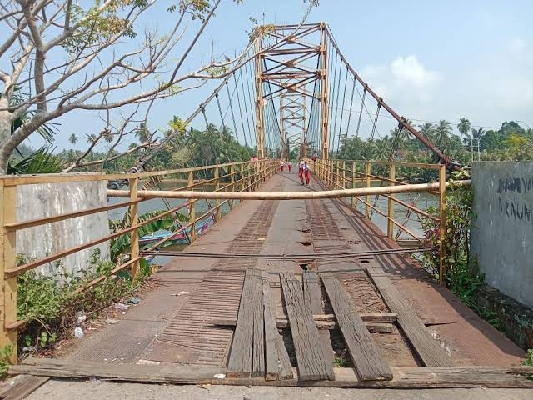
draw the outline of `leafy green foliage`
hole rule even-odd
[[[102,8],[98,1],[93,7],[85,8],[77,3],[72,4],[70,12],[71,24],[79,26],[62,44],[64,49],[70,54],[74,55],[87,49],[91,49],[94,46],[101,46],[112,37],[117,35],[134,39],[137,35],[128,17],[133,9],[146,7],[148,3],[146,0],[117,0],[110,3],[107,7]]]
[[[4,379],[7,375],[9,363],[8,360],[12,354],[13,352],[13,346],[9,345],[10,346],[1,347],[0,350],[0,379]]]
[[[460,179],[465,178],[464,173],[454,173],[450,181],[450,186],[446,198],[446,228],[444,237],[445,257],[443,261],[446,269],[446,284],[455,295],[466,305],[497,329],[502,330],[504,326],[495,313],[482,307],[478,303],[478,292],[484,281],[484,275],[480,272],[478,264],[470,259],[470,237],[471,225],[475,216],[472,210],[473,198],[473,189],[465,186],[454,186],[454,179]],[[425,235],[431,246],[432,250],[424,254],[420,260],[426,269],[435,279],[439,279],[439,270],[441,258],[440,253],[440,222],[429,218],[422,218],[422,225]],[[436,217],[440,216],[437,208],[431,208],[427,211]]]
[[[533,348],[527,350],[527,354],[525,360],[523,360],[522,365],[527,366],[533,367]],[[533,380],[533,374],[531,374],[527,376],[528,379]]]
[[[8,163],[8,174],[28,174],[51,173],[57,173],[62,171],[64,165],[61,158],[53,154],[50,148],[42,147],[29,155],[19,160],[14,159],[13,162]]]
[[[175,230],[176,222],[188,222],[188,217],[178,212],[176,212],[158,218],[146,224],[138,229],[138,233],[139,237],[154,233],[160,230]],[[117,262],[120,256],[130,248],[131,244],[131,234],[125,234],[116,238],[111,241],[111,258],[113,262]],[[126,212],[122,220],[118,221],[110,221],[110,228],[113,233],[130,226],[131,216],[130,212]],[[155,210],[143,214],[138,217],[139,224],[156,217],[167,211],[168,210]]]
[[[90,317],[95,315],[102,309],[127,296],[133,295],[146,276],[150,275],[151,270],[146,262],[141,263],[141,278],[133,281],[129,273],[125,271],[115,275],[111,273],[116,264],[101,261],[97,251],[92,255],[90,267],[76,274],[70,274],[64,271],[60,264],[55,266],[56,273],[51,276],[38,275],[35,271],[28,271],[18,277],[17,319],[27,321],[26,325],[19,333],[19,348],[32,348],[36,351],[50,348],[60,339],[71,336],[76,318],[76,313],[82,311]],[[77,291],[85,286],[94,279],[103,276],[104,280],[83,291]],[[20,257],[19,264],[27,261]]]
[[[348,364],[345,358],[344,358],[340,356],[336,356],[333,361],[333,366],[336,367],[346,367]]]

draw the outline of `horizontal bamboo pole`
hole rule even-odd
[[[105,212],[120,208],[124,208],[142,201],[144,200],[138,200],[134,201],[127,201],[108,206],[102,206],[80,211],[72,212],[61,214],[51,217],[46,217],[24,221],[6,224],[4,226],[8,231],[26,229],[46,224],[58,222],[68,219],[81,217],[102,212]]]
[[[139,198],[174,198],[217,199],[232,199],[255,200],[284,200],[307,199],[319,199],[338,198],[354,196],[376,195],[380,195],[396,193],[427,192],[438,189],[440,184],[437,182],[433,183],[416,184],[388,187],[376,187],[345,189],[314,192],[202,192],[184,191],[180,192],[168,191],[139,191]],[[129,191],[111,190],[107,191],[109,197],[129,197]],[[453,183],[457,186],[467,186],[471,184],[471,180],[466,180]]]
[[[31,184],[52,183],[65,183],[78,182],[101,181],[124,180],[134,178],[146,178],[200,171],[213,169],[215,167],[221,168],[241,165],[261,163],[266,162],[263,160],[251,162],[234,162],[221,164],[212,166],[196,167],[192,167],[177,169],[162,171],[134,173],[116,173],[112,174],[90,173],[61,173],[47,174],[25,175],[8,175],[0,176],[0,180],[4,182],[5,187]]]

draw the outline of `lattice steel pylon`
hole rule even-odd
[[[279,112],[279,123],[281,158],[289,157],[289,146],[300,146],[300,156],[308,155],[309,145],[312,144],[316,150],[320,149],[323,157],[328,157],[329,152],[328,93],[326,29],[326,23],[316,23],[312,24],[271,26],[257,42],[256,69],[256,111],[257,123],[256,132],[258,149],[257,153],[260,158],[265,157],[265,122],[263,118],[265,106],[273,101]],[[311,143],[307,131],[309,112],[309,105],[314,101],[320,102],[320,143]]]

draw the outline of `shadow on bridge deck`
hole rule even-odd
[[[338,260],[314,260],[310,253],[354,251],[358,252],[399,247],[375,226],[340,200],[293,200],[289,201],[247,201],[242,203],[208,233],[186,249],[184,252],[250,254],[245,258],[226,259],[206,258],[177,258],[161,269],[154,277],[155,287],[142,295],[142,302],[122,316],[120,321],[88,335],[68,350],[67,360],[120,362],[125,363],[170,362],[220,365],[225,363],[234,330],[206,324],[208,319],[236,319],[245,269],[253,267],[271,272],[270,286],[278,300],[278,317],[284,314],[279,286],[279,272],[301,273],[303,268],[333,272],[343,281],[354,300],[358,312],[382,312],[386,310],[370,280],[364,276],[364,268],[380,269],[387,274],[411,306],[448,351],[455,365],[509,366],[518,364],[524,352],[463,305],[448,291],[428,281],[423,270],[407,255],[393,254]],[[376,341],[385,348],[390,366],[415,366],[417,362],[398,333]],[[295,173],[277,174],[261,188],[265,191],[303,191],[320,189],[314,180],[309,188],[301,186]],[[266,254],[303,254],[300,261],[275,261],[253,256]]]

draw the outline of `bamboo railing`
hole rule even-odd
[[[314,162],[309,160],[309,164],[313,166],[314,173],[323,183],[326,188],[333,190],[338,189],[347,190],[347,196],[342,198],[354,209],[359,202],[364,208],[363,213],[366,218],[370,219],[373,212],[385,218],[387,222],[386,236],[393,240],[398,240],[399,236],[394,236],[395,227],[399,233],[404,232],[416,242],[423,243],[424,238],[419,237],[405,226],[406,224],[399,223],[395,215],[395,206],[400,206],[410,213],[414,213],[422,217],[433,220],[439,223],[440,247],[440,257],[441,261],[439,271],[440,283],[445,285],[446,273],[444,264],[445,252],[444,240],[446,225],[445,215],[446,207],[446,166],[442,164],[434,164],[407,162],[370,161],[366,160],[362,161],[327,159],[318,159]],[[413,205],[396,198],[395,193],[414,193],[416,192],[425,192],[436,196],[438,203],[438,218]],[[436,182],[432,184],[411,184],[398,180],[398,170],[415,169],[423,171],[435,171]],[[372,204],[369,196],[384,196],[387,200],[387,208],[386,212]],[[387,172],[386,177],[374,172],[377,167]],[[356,192],[350,195],[350,190],[364,189],[359,196]],[[380,182],[380,187],[371,186],[376,182]],[[463,184],[470,184],[470,181],[464,181]],[[346,201],[349,196],[351,201]]]
[[[2,327],[0,334],[0,348],[11,348],[10,363],[17,363],[17,330],[27,322],[17,319],[17,277],[25,272],[59,260],[78,252],[112,240],[124,235],[131,235],[131,245],[127,259],[117,264],[111,273],[115,274],[121,270],[130,269],[133,280],[137,278],[142,255],[139,246],[139,228],[163,217],[183,211],[188,215],[188,222],[170,235],[150,246],[149,250],[153,250],[177,234],[190,230],[190,242],[196,241],[196,224],[212,215],[216,223],[222,216],[222,208],[226,205],[233,209],[233,200],[225,200],[217,199],[215,205],[200,215],[196,215],[198,199],[193,196],[203,192],[208,184],[215,193],[227,192],[228,193],[253,191],[278,171],[279,161],[265,160],[238,162],[202,167],[186,168],[164,171],[129,174],[99,174],[89,173],[49,174],[25,176],[0,176],[0,273],[3,278],[3,289],[0,295],[0,311]],[[115,181],[127,179],[129,189],[126,193],[127,200],[119,203],[29,220],[17,220],[17,189],[22,186],[36,184],[73,184],[82,182]],[[42,258],[17,265],[17,231],[110,211],[126,207],[129,211],[129,225],[114,232],[90,241],[50,254]],[[139,222],[139,204],[147,200],[141,186],[154,179],[166,186],[182,183],[168,190],[177,193],[184,191],[191,194],[184,203],[168,209],[145,221]],[[76,291],[82,291],[105,279],[105,276],[99,276]],[[26,199],[26,201],[37,201],[37,199]]]

